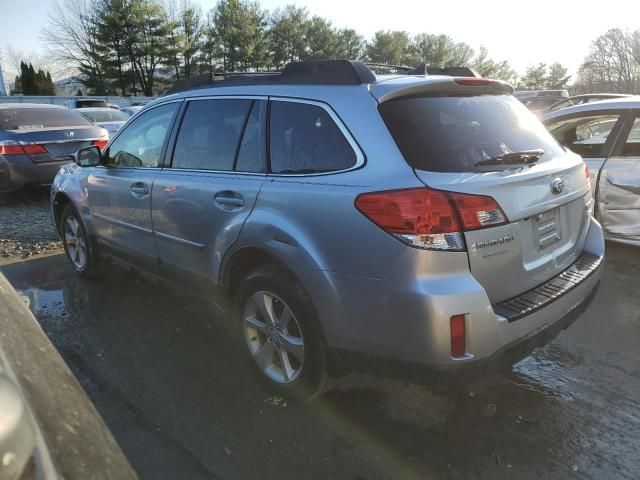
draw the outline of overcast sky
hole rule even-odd
[[[354,28],[369,39],[376,30],[388,29],[406,30],[413,34],[423,32],[448,34],[456,40],[468,43],[476,50],[482,45],[486,46],[494,59],[508,59],[519,73],[523,73],[527,66],[540,62],[550,63],[558,61],[566,65],[574,74],[587,52],[592,40],[610,28],[618,27],[633,30],[640,29],[640,0],[578,1],[540,0],[536,2],[461,0],[431,2],[427,0],[364,1],[360,0],[262,0],[260,5],[271,10],[291,3],[307,6],[310,12],[330,19],[336,26]],[[40,32],[47,22],[47,12],[54,0],[0,0],[0,49],[6,49],[10,44],[18,51],[43,53],[43,48]],[[215,0],[196,0],[206,11],[215,6]]]

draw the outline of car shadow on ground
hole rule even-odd
[[[592,307],[560,337],[519,364],[507,375],[480,379],[465,386],[432,388],[356,374],[337,380],[334,388],[320,399],[303,404],[277,396],[254,376],[244,352],[238,346],[228,310],[216,308],[162,283],[153,283],[114,267],[104,279],[88,282],[74,276],[61,255],[9,265],[2,270],[20,292],[103,416],[141,478],[276,478],[280,479],[329,478],[364,479],[489,478],[632,478],[640,468],[640,406],[640,375],[635,367],[640,360],[636,341],[640,332],[640,301],[634,287],[640,279],[640,257],[635,250],[610,244],[603,285]]]

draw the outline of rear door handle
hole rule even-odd
[[[133,184],[132,184],[130,188],[131,191],[134,196],[138,198],[142,198],[148,195],[149,193],[149,188],[147,184],[141,182],[137,182]]]
[[[223,191],[216,194],[214,198],[216,203],[221,206],[238,208],[244,206],[244,201],[242,197],[238,194],[234,192],[227,191]]]

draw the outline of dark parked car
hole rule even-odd
[[[0,104],[0,194],[15,191],[26,185],[50,184],[62,164],[72,162],[74,153],[81,148],[94,145],[104,147],[109,139],[107,130],[93,124],[86,118],[77,112],[60,106],[36,104]]]

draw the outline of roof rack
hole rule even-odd
[[[407,75],[441,75],[465,77],[479,77],[474,71],[467,67],[432,67],[423,63],[415,67],[377,63],[363,63],[358,61],[340,60],[321,60],[319,61],[305,61],[288,63],[282,71],[232,72],[205,74],[176,82],[165,94],[170,94],[192,89],[222,86],[256,84],[307,84],[330,85],[355,85],[375,83],[376,79],[372,69],[376,71],[384,70],[388,73],[395,73]]]
[[[191,89],[221,86],[255,84],[311,84],[334,85],[355,85],[366,84],[375,82],[375,76],[367,66],[361,62],[344,60],[327,60],[325,61],[314,61],[292,62],[287,64],[282,71],[252,72],[232,72],[201,75],[177,82],[165,93],[169,94]]]

